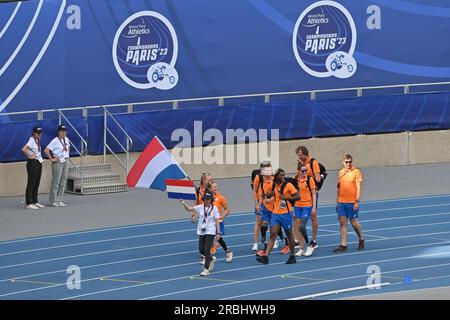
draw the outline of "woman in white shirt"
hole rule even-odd
[[[57,135],[47,146],[44,151],[47,156],[52,162],[52,179],[49,198],[50,205],[54,207],[65,207],[66,205],[62,202],[65,190],[67,179],[69,166],[68,162],[70,150],[70,141],[67,137],[67,127],[63,125],[59,125],[57,131]]]
[[[42,170],[42,165],[43,159],[41,153],[41,146],[42,128],[37,126],[33,128],[32,135],[26,144],[22,149],[22,151],[28,159],[26,166],[28,178],[27,182],[26,191],[26,205],[28,209],[35,210],[46,207],[38,202],[38,191],[41,178]]]
[[[195,223],[196,214],[198,217],[197,234],[199,237],[199,250],[201,255],[205,256],[205,262],[203,271],[199,274],[202,276],[208,276],[212,269],[213,269],[216,258],[210,254],[210,250],[214,243],[215,236],[220,241],[220,214],[217,207],[212,204],[213,195],[211,191],[207,189],[203,195],[202,199],[204,203],[192,207],[187,205],[184,200],[180,200],[181,203],[187,211],[192,212],[192,222]]]

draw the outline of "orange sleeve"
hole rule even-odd
[[[360,170],[358,169],[357,169],[355,177],[356,182],[362,182],[363,180],[362,174]]]
[[[253,183],[253,190],[258,191],[260,183],[260,180],[259,175],[257,175],[254,180]]]
[[[310,187],[311,189],[315,189],[316,188],[316,184],[314,179],[312,177],[308,177],[309,180],[310,178],[309,182],[310,180]]]
[[[297,191],[297,190],[290,182],[286,187],[287,189],[287,193],[288,191],[290,195],[293,196]]]
[[[320,173],[320,168],[317,160],[314,160],[313,165],[314,174]]]

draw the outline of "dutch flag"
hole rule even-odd
[[[172,199],[176,199],[195,200],[196,198],[196,190],[194,184],[194,182],[190,180],[183,180],[167,179],[166,182],[167,188],[168,198]]]
[[[133,187],[151,189],[155,189],[163,191],[166,190],[166,179],[182,179],[187,177],[187,175],[171,154],[156,136],[152,140],[139,157],[127,177],[127,183],[129,187]]]

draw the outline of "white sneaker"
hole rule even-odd
[[[210,272],[209,271],[208,269],[204,268],[202,272],[201,271],[200,276],[208,276]]]
[[[64,203],[60,201],[59,203],[58,201],[59,207],[66,207],[66,203],[65,205]]]
[[[59,202],[52,202],[50,205],[50,206],[55,207],[60,207]]]
[[[257,251],[258,249],[258,243],[254,243],[252,249],[252,251]]]
[[[304,256],[311,256],[316,248],[318,248],[317,242],[315,245],[316,246],[308,245],[305,251]]]
[[[202,265],[206,264],[205,263],[205,259],[201,259],[201,261],[199,263]]]
[[[39,208],[45,208],[45,205],[43,205],[39,203],[37,203],[33,204]]]
[[[213,255],[209,266],[209,267],[208,271],[211,272],[213,270],[216,259],[215,255],[214,257]]]
[[[227,253],[226,258],[226,262],[228,263],[232,262],[233,256],[233,251],[232,253],[231,251]]]
[[[273,249],[277,249],[279,246],[279,240],[275,240],[274,244]]]
[[[304,249],[299,249],[297,253],[294,255],[299,256],[305,255],[304,254]]]
[[[33,204],[29,204],[31,205],[27,205],[26,209],[27,208],[28,209],[37,210],[40,208]]]

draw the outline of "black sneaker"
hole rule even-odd
[[[365,240],[363,239],[364,240],[359,240],[358,249],[359,250],[364,250],[365,246]]]
[[[257,262],[264,264],[267,264],[265,265],[269,264],[269,260],[268,256],[259,256],[256,258]]]
[[[298,261],[296,261],[296,257],[294,255],[290,255],[289,259],[286,261],[286,264],[294,264]]]
[[[335,249],[334,250],[335,253],[342,253],[347,251],[347,246],[339,245],[340,246]]]

